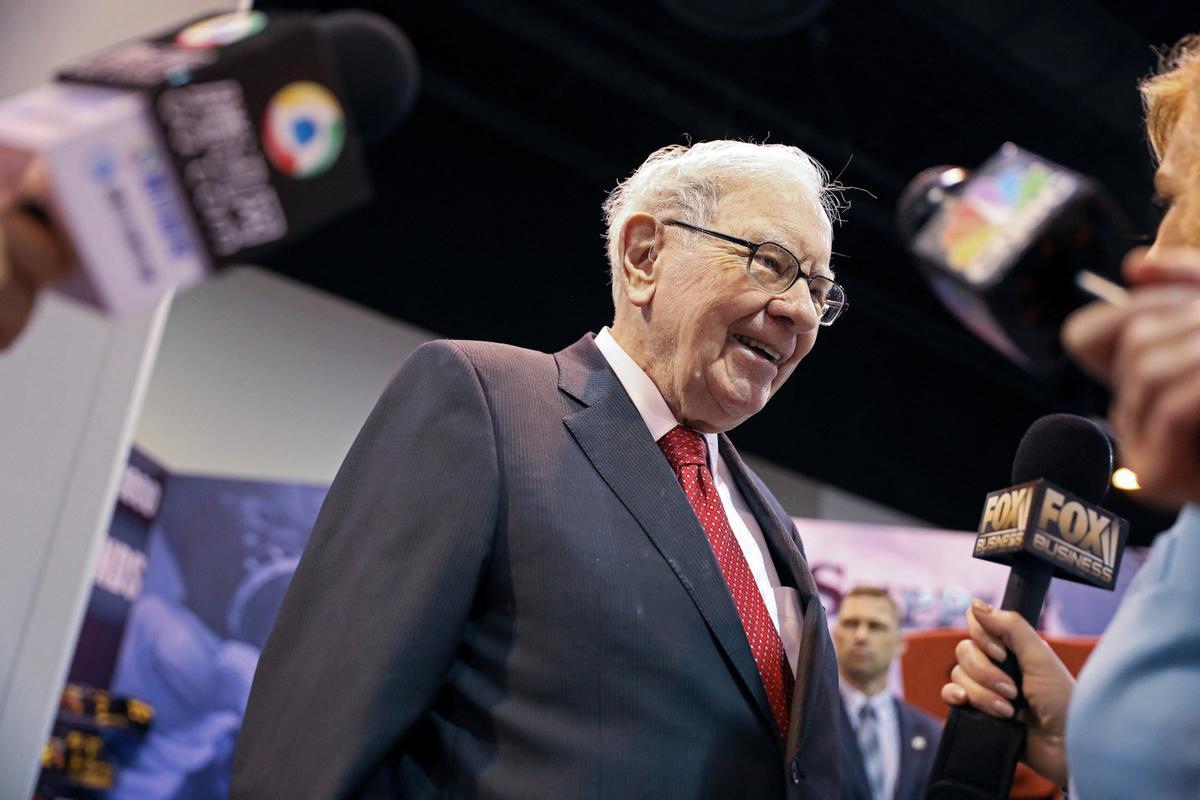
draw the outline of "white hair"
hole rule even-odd
[[[715,217],[719,203],[726,194],[752,180],[767,178],[777,181],[791,178],[810,192],[830,223],[840,220],[840,213],[845,207],[840,185],[830,181],[828,172],[814,159],[799,148],[781,144],[760,144],[730,140],[716,140],[687,145],[671,145],[655,151],[633,173],[610,192],[603,205],[606,228],[606,241],[614,303],[619,296],[621,255],[620,251],[620,232],[628,217],[639,212],[660,216],[669,211],[686,222],[705,227]]]

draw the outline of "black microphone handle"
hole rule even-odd
[[[1006,800],[1009,796],[1016,766],[1024,750],[1028,724],[1015,718],[999,719],[967,705],[951,709],[932,770],[926,800]],[[1000,609],[1016,611],[1033,626],[1038,622],[1053,572],[1053,565],[1036,558],[1024,558],[1013,564]],[[1010,651],[1000,666],[1018,688],[1018,697],[1012,702],[1016,713],[1026,706],[1021,687],[1021,672],[1015,655]]]
[[[1041,614],[1054,568],[1052,564],[1035,558],[1028,558],[1017,561],[1012,567],[1001,605],[1001,610],[1016,611],[1032,626],[1036,628]],[[1014,654],[1009,651],[1000,666],[1018,688],[1019,695],[1014,701],[1014,707],[1018,712],[1025,706],[1024,697],[1020,690],[1022,684],[1020,667]]]

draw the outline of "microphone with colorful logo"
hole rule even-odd
[[[117,45],[62,70],[55,81],[0,103],[0,196],[20,185],[19,208],[64,239],[75,268],[61,289],[110,312],[157,300],[171,287],[191,285],[219,266],[252,261],[369,201],[372,192],[361,145],[386,135],[413,106],[420,71],[411,46],[400,30],[379,15],[354,10],[327,14],[270,14],[246,10],[191,21],[161,35]]]
[[[1112,443],[1106,433],[1093,421],[1070,414],[1055,414],[1037,419],[1024,435],[1014,459],[1012,477],[1014,485],[987,495],[973,556],[1012,567],[1000,608],[1017,612],[1036,628],[1052,576],[1110,590],[1114,588],[1128,534],[1128,523],[1100,505],[1109,487],[1113,465]],[[930,778],[926,800],[980,800],[984,798],[1008,798],[1016,765],[1024,749],[1026,725],[1016,718],[999,719],[970,707],[955,707],[947,722]],[[1020,688],[1020,668],[1011,652],[1000,666]],[[1022,696],[1013,703],[1018,712],[1023,706]]]
[[[1072,310],[1095,298],[1122,303],[1126,291],[1118,284],[1121,260],[1129,246],[1128,226],[1115,202],[1096,181],[1011,144],[1006,144],[973,173],[959,167],[943,166],[926,169],[912,180],[897,203],[897,227],[941,302],[971,331],[1019,366],[1041,377],[1053,380],[1069,367],[1058,338],[1061,323]]]

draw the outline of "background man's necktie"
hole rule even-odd
[[[719,497],[707,460],[707,446],[702,434],[678,425],[657,442],[672,467],[708,538],[739,615],[775,720],[786,740],[794,679],[779,633],[771,619],[745,557],[734,535]]]
[[[884,800],[883,795],[884,772],[882,751],[880,742],[878,717],[872,705],[868,703],[862,707],[859,718],[858,740],[873,800]]]

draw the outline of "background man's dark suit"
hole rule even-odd
[[[894,699],[899,727],[900,764],[893,800],[923,800],[930,772],[940,740],[943,724],[930,715],[898,699]],[[841,794],[842,800],[871,800],[868,780],[858,742],[844,705],[839,702],[841,745]]]
[[[401,797],[620,798],[829,798],[837,796],[837,667],[821,604],[791,521],[722,435],[721,452],[762,529],[782,580],[798,589],[804,622],[789,738],[781,742],[735,607],[694,512],[636,409],[589,336],[554,356],[488,343],[436,342],[418,349],[383,396],[339,471],[261,661],[237,753],[233,797],[344,797],[365,790],[380,763],[391,764],[393,789]]]

